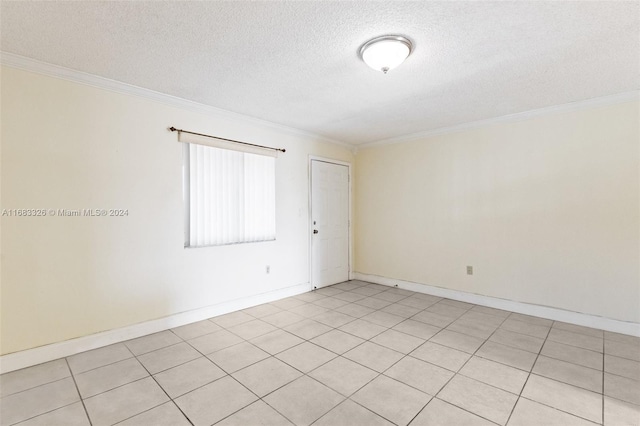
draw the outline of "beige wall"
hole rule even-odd
[[[2,218],[0,317],[0,353],[5,354],[308,282],[308,154],[354,161],[348,149],[261,126],[252,121],[204,115],[147,100],[9,68],[1,68],[1,208],[126,208],[128,218]],[[520,301],[541,304],[628,321],[640,321],[639,104],[626,104],[568,113],[431,138],[417,142],[364,149],[358,152],[354,191],[355,271]],[[277,161],[277,242],[196,249],[183,249],[181,146],[166,128],[172,125],[288,149]],[[465,265],[474,265],[475,275],[465,276]]]
[[[410,143],[372,147],[358,152],[356,162],[355,271],[517,301],[549,306],[627,321],[640,322],[640,269],[639,106],[636,101],[617,105],[557,114],[435,137]],[[474,276],[466,276],[466,265],[474,266]]]
[[[352,152],[338,145],[323,143],[240,119],[203,115],[152,101],[5,67],[1,77],[1,172],[2,209],[33,208],[120,208],[130,210],[127,218],[54,217],[34,218],[2,217],[1,354],[8,353],[120,327],[260,293],[309,282],[308,233],[308,156],[312,154],[351,162]],[[171,125],[287,149],[277,160],[277,241],[272,242],[194,249],[183,249],[182,154],[176,135],[165,130]],[[264,266],[272,266],[268,276]]]

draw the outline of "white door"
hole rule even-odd
[[[311,229],[312,235],[311,276],[312,286],[318,288],[349,280],[349,167],[343,165],[317,160],[311,160],[311,216],[312,224]]]

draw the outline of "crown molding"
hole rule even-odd
[[[122,94],[130,95],[150,100],[174,107],[206,115],[214,115],[226,119],[241,120],[265,128],[305,138],[311,140],[339,145],[352,150],[355,145],[310,132],[222,109],[140,87],[60,66],[40,61],[8,52],[0,51],[0,65],[49,76]]]
[[[454,133],[471,130],[498,124],[510,123],[547,115],[562,113],[611,105],[627,102],[640,100],[640,90],[632,91],[574,102],[541,108],[503,116],[459,124],[454,126],[444,127],[426,131],[360,144],[356,147],[360,149],[378,146],[411,142],[435,136]]]
[[[302,137],[309,140],[335,144],[349,149],[355,154],[361,149],[377,146],[411,142],[430,137],[470,130],[497,124],[520,121],[546,115],[573,111],[640,100],[640,90],[626,92],[564,104],[551,106],[518,113],[455,125],[361,144],[352,144],[310,132],[222,109],[140,87],[48,63],[11,53],[0,51],[0,65],[45,75],[118,93],[136,96],[182,109],[206,115],[214,115],[226,119],[241,120],[264,128]]]

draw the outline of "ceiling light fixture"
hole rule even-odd
[[[410,55],[413,46],[410,40],[405,37],[397,35],[384,35],[367,41],[360,49],[359,53],[361,58],[367,65],[375,70],[381,71],[386,74],[390,70],[398,66]]]

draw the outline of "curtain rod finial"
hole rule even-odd
[[[179,129],[176,129],[176,128],[172,126],[172,127],[169,128],[169,130],[173,132]]]

